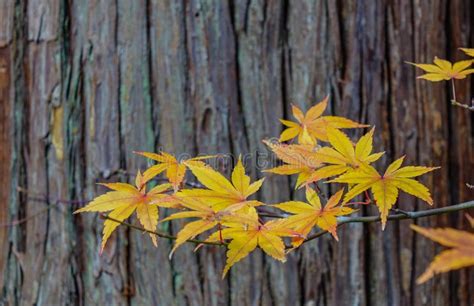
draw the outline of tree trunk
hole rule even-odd
[[[96,182],[126,180],[148,164],[145,159],[133,154],[133,150],[156,151],[160,149],[177,154],[251,153],[252,159],[247,166],[254,179],[263,175],[257,168],[257,155],[269,154],[260,140],[277,136],[283,128],[277,119],[289,117],[291,102],[306,109],[330,93],[330,113],[376,126],[376,149],[387,152],[380,166],[406,153],[408,163],[443,167],[422,179],[432,191],[436,208],[474,198],[473,191],[464,184],[474,182],[473,117],[468,111],[449,105],[448,85],[416,80],[417,71],[404,62],[429,62],[436,56],[458,60],[464,56],[455,48],[474,46],[474,3],[469,0],[324,1],[320,0],[247,1],[97,0],[71,1],[49,0],[10,0],[0,3],[0,247],[0,305],[426,305],[472,305],[474,298],[474,274],[468,269],[441,275],[421,286],[414,282],[441,248],[410,231],[410,221],[390,222],[383,233],[379,224],[351,224],[339,229],[339,243],[327,236],[307,244],[289,255],[285,265],[257,252],[236,265],[225,280],[220,280],[226,252],[223,248],[206,246],[193,254],[193,246],[184,246],[168,261],[171,242],[162,239],[156,249],[144,234],[121,227],[112,237],[104,254],[99,255],[102,222],[97,214],[71,215],[85,201],[105,191]],[[299,196],[289,179],[270,175],[258,197],[271,204]],[[462,213],[416,221],[420,225],[467,227]],[[405,210],[427,209],[429,205],[402,194],[398,206]],[[456,80],[458,101],[470,101],[473,82]],[[363,209],[360,214],[377,214],[375,208]],[[162,229],[177,232],[180,222]],[[227,162],[216,166],[228,169]],[[359,137],[363,131],[351,131]]]

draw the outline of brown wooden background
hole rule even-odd
[[[191,245],[181,249],[170,262],[167,258],[171,243],[162,239],[156,250],[144,234],[121,229],[102,256],[98,255],[102,223],[96,214],[74,216],[70,213],[81,204],[56,200],[87,200],[103,191],[94,184],[99,181],[128,179],[123,175],[147,164],[145,160],[134,155],[131,150],[153,150],[160,147],[174,153],[265,152],[260,140],[280,133],[279,118],[288,117],[290,102],[307,108],[330,92],[332,98],[329,112],[377,126],[376,145],[388,153],[382,163],[406,153],[409,164],[442,165],[442,169],[422,180],[432,188],[436,206],[454,204],[474,197],[464,184],[474,182],[473,117],[467,111],[449,106],[447,85],[414,80],[417,72],[403,61],[428,62],[436,55],[453,59],[464,57],[455,48],[474,45],[474,3],[470,0],[359,0],[293,1],[253,0],[232,1],[90,0],[3,0],[0,7],[0,305],[400,305],[472,305],[474,301],[474,274],[467,269],[437,277],[421,287],[413,283],[440,248],[409,230],[409,221],[389,224],[383,234],[379,225],[348,225],[341,229],[339,244],[328,236],[308,244],[289,256],[286,264],[278,263],[258,253],[238,264],[224,281],[220,279],[225,250],[208,246],[193,255]],[[271,203],[291,198],[294,192],[286,178],[270,177],[259,197]],[[417,221],[423,225],[466,226],[462,213]],[[457,82],[458,99],[466,103],[472,92],[472,81]],[[403,195],[399,207],[409,210],[429,207]],[[5,225],[25,217],[28,221],[12,227]],[[17,191],[18,185],[28,190],[29,194]],[[254,178],[262,175],[253,169]]]

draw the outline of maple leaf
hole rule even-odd
[[[357,169],[363,164],[367,165],[378,160],[385,152],[376,153],[372,154],[374,127],[366,134],[359,139],[355,146],[354,146],[349,138],[342,131],[332,128],[327,129],[328,140],[332,147],[323,147],[315,152],[315,158],[319,161],[330,165],[322,167],[311,174],[306,181],[306,184],[333,176],[339,175],[350,170]]]
[[[222,278],[224,278],[231,266],[244,258],[258,246],[262,250],[271,257],[283,262],[285,261],[285,245],[281,237],[297,237],[299,234],[292,230],[287,228],[283,220],[274,220],[268,221],[264,224],[259,221],[258,215],[255,210],[251,210],[244,218],[240,217],[240,222],[229,223],[230,227],[225,228],[220,232],[213,233],[206,241],[218,241],[222,238],[226,240],[232,239],[228,245],[226,265],[223,272]]]
[[[171,184],[159,184],[146,193],[146,182],[139,171],[136,178],[135,186],[124,183],[106,183],[100,184],[112,190],[104,194],[97,197],[86,206],[75,211],[74,213],[91,212],[106,212],[111,211],[108,215],[109,217],[119,221],[123,221],[132,215],[136,210],[138,219],[145,229],[152,231],[156,229],[159,217],[158,206],[169,207],[173,207],[175,203],[168,194],[163,193],[171,188]],[[102,253],[108,239],[116,228],[121,224],[108,218],[104,223],[103,235],[101,249]],[[153,244],[157,245],[156,235],[150,233]]]
[[[449,248],[436,256],[427,269],[417,280],[418,284],[424,283],[436,274],[474,265],[474,234],[471,233],[450,228],[423,228],[415,225],[411,225],[411,228],[420,234],[440,244]]]
[[[400,168],[404,158],[404,156],[391,163],[382,176],[371,165],[363,165],[357,170],[346,173],[328,182],[333,182],[355,184],[346,194],[344,198],[344,204],[359,194],[370,188],[375,200],[381,216],[382,224],[382,231],[385,227],[387,218],[389,211],[396,201],[398,197],[398,190],[400,189],[405,192],[421,199],[432,205],[433,201],[427,187],[415,180],[413,178],[434,170],[440,167],[407,166]]]
[[[163,172],[165,172],[167,178],[172,185],[175,191],[179,189],[179,187],[183,181],[185,176],[186,170],[186,164],[197,164],[195,165],[203,164],[200,160],[208,159],[216,156],[203,156],[192,158],[185,160],[178,161],[175,156],[165,152],[156,153],[146,152],[133,152],[135,153],[156,161],[158,162],[157,164],[152,166],[145,171],[143,175],[145,181],[149,181],[151,179],[155,177]]]
[[[356,128],[367,127],[367,125],[360,124],[346,118],[334,116],[321,116],[327,107],[329,96],[326,96],[324,100],[312,107],[304,114],[301,109],[294,105],[292,105],[292,113],[297,122],[280,119],[281,123],[287,127],[281,134],[279,141],[282,142],[298,137],[298,143],[303,144],[315,145],[318,139],[324,141],[328,141],[327,136],[327,128],[330,127],[339,129],[346,128]]]
[[[178,232],[175,244],[170,254],[170,256],[174,253],[176,249],[188,240],[194,238],[198,235],[213,228],[218,225],[224,222],[232,222],[232,220],[236,218],[236,211],[240,210],[248,204],[244,202],[231,205],[224,209],[217,209],[199,199],[187,196],[182,196],[182,193],[178,192],[174,197],[179,205],[190,210],[175,213],[160,221],[161,222],[171,221],[172,220],[186,218],[199,218],[200,220],[193,221],[188,223]],[[252,210],[256,210],[252,207],[248,208]]]
[[[189,197],[202,200],[210,204],[214,209],[219,210],[234,204],[243,203],[243,207],[249,207],[261,205],[261,202],[253,200],[248,200],[248,198],[259,190],[264,180],[264,178],[250,184],[250,177],[245,174],[245,170],[240,157],[236,166],[235,166],[231,175],[231,181],[208,165],[184,162],[201,184],[209,189],[198,188],[181,190],[179,194],[180,198]]]
[[[415,66],[427,72],[426,74],[416,77],[420,79],[425,79],[434,82],[446,80],[457,79],[464,79],[468,74],[474,73],[474,69],[468,69],[471,65],[473,61],[469,60],[460,61],[453,64],[446,60],[435,57],[434,64],[420,64],[408,62],[407,63]]]
[[[331,196],[324,207],[321,204],[320,198],[313,188],[306,187],[306,196],[307,202],[297,201],[290,201],[272,205],[286,212],[295,214],[285,219],[285,225],[301,234],[301,237],[297,237],[293,239],[293,246],[298,248],[313,228],[316,226],[331,233],[334,238],[338,240],[337,231],[337,217],[350,214],[354,212],[354,210],[348,207],[338,206],[343,194],[343,188],[332,196]]]
[[[474,48],[458,48],[469,56],[474,57]]]
[[[468,214],[465,215],[471,227],[474,228],[474,218],[472,217]]]
[[[263,172],[268,172],[283,175],[287,175],[298,174],[296,185],[297,188],[307,181],[308,177],[315,171],[315,169],[322,166],[322,164],[317,158],[310,146],[303,145],[274,144],[266,140],[262,141],[276,154],[276,156],[286,164],[270,169],[263,170]]]

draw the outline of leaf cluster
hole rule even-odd
[[[328,231],[338,241],[337,228],[338,218],[355,212],[353,205],[374,203],[380,211],[383,230],[390,210],[397,200],[400,190],[433,204],[429,190],[414,178],[437,168],[414,166],[401,167],[404,157],[395,160],[381,175],[373,166],[383,156],[385,152],[373,152],[373,139],[375,128],[371,128],[366,134],[353,141],[341,129],[365,128],[369,126],[341,117],[323,115],[327,107],[329,97],[304,112],[297,106],[292,107],[294,120],[280,120],[285,127],[277,143],[263,141],[283,164],[264,171],[280,175],[297,175],[295,189],[305,189],[306,201],[291,200],[279,203],[264,203],[254,198],[264,183],[264,178],[254,181],[246,173],[244,165],[240,156],[229,178],[204,162],[216,156],[204,156],[181,160],[168,153],[135,152],[156,162],[142,173],[138,172],[135,184],[117,183],[102,184],[112,191],[99,196],[77,212],[109,212],[109,217],[122,222],[136,212],[139,221],[146,230],[154,231],[159,223],[180,219],[186,220],[178,232],[175,244],[170,255],[186,242],[202,234],[207,234],[206,242],[219,242],[227,247],[227,261],[222,276],[236,263],[258,248],[271,257],[285,262],[285,256],[291,249],[298,248],[315,228]],[[108,239],[120,223],[107,219],[103,226],[102,251]],[[325,201],[326,197],[318,184],[338,184],[337,191]],[[202,186],[201,188],[186,188],[185,179],[188,169]],[[153,180],[162,174],[168,183],[155,186],[147,190]],[[274,210],[279,218],[271,219],[264,217],[262,208]],[[366,202],[350,202],[361,193],[365,194]],[[161,209],[172,209],[172,214],[160,219]],[[150,234],[153,243],[157,245],[156,236]],[[289,238],[291,246],[284,243]]]
[[[436,274],[474,265],[474,235],[468,232],[458,230],[451,228],[423,228],[412,224],[412,229],[418,233],[451,249],[442,252],[436,256],[428,268],[417,280],[419,284],[425,282]],[[469,75],[474,73],[474,69],[471,67],[474,62],[474,48],[458,48],[472,59],[462,60],[454,63],[437,57],[434,58],[433,64],[425,64],[409,63],[421,69],[427,73],[418,77],[418,79],[424,79],[432,82],[447,81],[451,81],[452,87],[452,104],[474,112],[474,105],[469,105],[457,102],[454,80],[464,79]],[[474,219],[468,215],[467,216],[472,228],[474,226]]]

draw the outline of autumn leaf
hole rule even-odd
[[[313,189],[308,187],[306,190],[306,196],[307,202],[297,201],[290,201],[272,205],[278,208],[293,215],[285,219],[285,225],[290,228],[301,234],[301,237],[297,237],[293,239],[293,246],[298,248],[313,228],[316,226],[331,233],[336,240],[338,240],[336,229],[337,229],[337,217],[350,214],[354,212],[354,210],[348,207],[338,206],[343,194],[343,188],[332,196],[331,196],[325,206],[322,206],[319,196]]]
[[[312,173],[305,182],[310,183],[333,176],[339,175],[350,170],[357,169],[363,164],[367,165],[378,160],[385,152],[376,153],[372,154],[373,145],[373,139],[374,127],[366,134],[359,139],[355,146],[354,146],[349,138],[342,131],[332,128],[327,129],[328,140],[332,147],[323,147],[315,152],[315,159],[328,165],[320,168]]]
[[[382,231],[385,227],[387,218],[389,211],[395,203],[398,197],[399,189],[405,192],[421,199],[432,205],[433,201],[427,187],[415,180],[413,178],[434,170],[440,167],[407,166],[400,168],[405,157],[401,157],[388,166],[384,174],[380,175],[371,165],[363,165],[357,170],[346,173],[328,182],[333,182],[355,184],[346,194],[344,198],[344,204],[359,194],[370,188],[375,200],[381,216],[382,224]]]
[[[156,229],[159,217],[158,206],[169,207],[173,207],[175,203],[165,192],[171,188],[171,184],[162,184],[156,186],[146,193],[146,182],[140,172],[137,173],[135,186],[124,183],[105,183],[101,185],[113,190],[97,197],[86,206],[75,211],[74,213],[91,212],[110,212],[107,216],[119,221],[122,221],[130,217],[136,210],[138,219],[145,229],[152,231]],[[103,236],[101,248],[102,253],[108,239],[116,228],[121,224],[108,218],[104,223]],[[153,244],[157,245],[156,235],[150,233]]]
[[[465,215],[471,227],[474,228],[474,217],[473,217],[466,213],[466,215]]]
[[[266,140],[262,141],[274,152],[277,157],[285,163],[284,165],[269,169],[264,170],[262,171],[282,175],[287,175],[298,174],[296,185],[297,188],[307,181],[308,178],[317,168],[322,166],[322,164],[317,158],[311,148],[306,145],[302,145],[274,144]]]
[[[234,221],[237,216],[236,212],[242,209],[247,204],[243,202],[231,205],[224,209],[217,209],[199,199],[188,196],[182,196],[182,192],[178,192],[174,197],[181,207],[188,209],[188,210],[175,213],[160,221],[160,222],[164,222],[178,219],[189,218],[197,218],[200,220],[193,221],[186,223],[182,229],[178,232],[175,244],[170,254],[170,256],[174,253],[176,249],[188,240],[194,238],[198,235],[215,227],[220,224]],[[251,211],[256,208],[250,207]]]
[[[434,82],[446,80],[457,79],[464,79],[468,75],[474,72],[474,69],[468,69],[471,65],[473,61],[469,60],[460,61],[453,64],[446,60],[435,57],[434,64],[420,64],[408,62],[407,63],[415,66],[427,72],[426,74],[416,77],[420,79],[425,79]]]
[[[474,265],[474,234],[471,233],[450,228],[423,228],[415,225],[411,225],[411,228],[420,234],[440,244],[449,248],[436,256],[427,269],[417,280],[418,284],[424,283],[436,274],[441,273]]]
[[[458,48],[469,56],[474,57],[474,48]]]
[[[209,166],[204,164],[189,163],[188,161],[184,162],[187,167],[191,170],[201,184],[209,189],[198,188],[192,189],[182,189],[179,194],[180,198],[189,197],[199,199],[210,204],[212,208],[219,210],[223,209],[231,205],[240,203],[247,207],[251,207],[261,205],[261,202],[254,200],[248,200],[248,198],[259,190],[264,180],[265,179],[261,179],[252,183],[250,181],[250,177],[245,174],[245,171],[240,156],[238,162],[233,170],[230,181],[220,173]]]
[[[247,217],[239,222],[230,223],[231,227],[224,228],[221,232],[217,232],[211,235],[206,241],[219,241],[221,238],[232,241],[228,244],[227,258],[226,265],[223,272],[222,278],[224,278],[231,266],[244,258],[258,246],[261,249],[268,255],[280,261],[285,262],[285,245],[281,237],[297,237],[298,233],[286,227],[282,220],[272,220],[262,224],[259,220],[258,215],[255,210],[250,210]]]
[[[287,127],[281,134],[279,141],[282,142],[298,137],[298,144],[316,145],[317,140],[328,141],[327,134],[327,128],[330,127],[338,129],[347,128],[356,128],[367,127],[367,125],[363,125],[348,119],[342,117],[332,116],[321,116],[327,107],[329,96],[328,96],[323,100],[312,107],[304,114],[301,109],[294,105],[292,105],[292,113],[297,122],[280,119],[281,123]]]
[[[155,177],[163,172],[165,172],[167,178],[172,185],[176,192],[184,179],[186,171],[186,164],[193,164],[197,165],[202,164],[201,160],[208,159],[216,156],[203,156],[192,158],[186,160],[178,161],[175,156],[165,152],[156,153],[146,152],[133,152],[135,153],[156,161],[158,162],[157,164],[152,166],[145,171],[143,175],[145,181],[149,181],[151,179]]]

